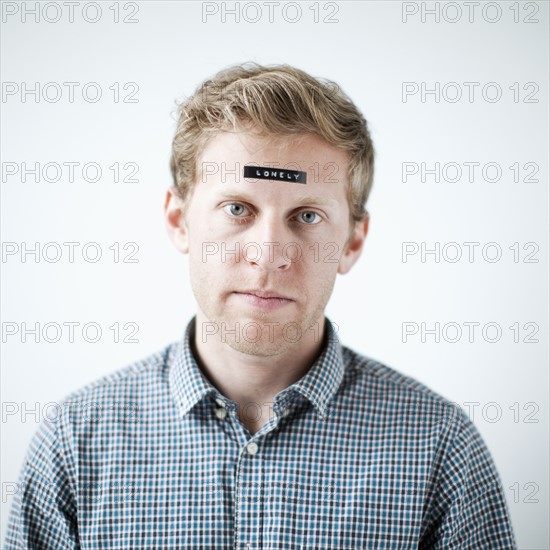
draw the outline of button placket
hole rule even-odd
[[[259,448],[256,442],[252,441],[253,442],[248,443],[246,447],[247,452],[251,455],[255,455],[258,451]]]
[[[255,440],[248,440],[241,449],[241,454],[236,471],[235,485],[237,489],[235,493],[236,498],[235,507],[235,531],[234,548],[246,548],[249,544],[251,549],[261,548],[262,535],[261,530],[262,521],[261,516],[264,504],[264,476],[260,445]]]

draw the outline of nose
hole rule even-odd
[[[249,238],[243,247],[243,256],[245,261],[253,267],[262,269],[266,271],[287,271],[297,254],[295,249],[299,244],[292,240],[292,235],[284,221],[276,218],[274,213],[273,215],[263,215],[261,220],[256,221],[253,229],[247,235]]]

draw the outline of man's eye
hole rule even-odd
[[[300,220],[301,219],[305,224],[314,225],[320,223],[321,220],[322,222],[322,217],[317,213],[313,211],[308,211],[306,210],[299,213]],[[316,222],[315,220],[315,216],[317,216],[318,220]]]
[[[246,208],[245,206],[239,203],[232,203],[225,206],[224,207],[224,211],[232,216],[241,217]]]
[[[223,208],[226,213],[231,217],[238,218],[246,218],[246,212],[250,210],[242,204],[238,203],[232,203],[224,206]],[[306,225],[316,225],[322,221],[322,217],[317,213],[313,211],[304,210],[298,214],[299,219],[299,223]]]

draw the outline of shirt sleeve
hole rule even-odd
[[[448,422],[449,429],[447,443],[443,445],[440,461],[434,465],[435,474],[430,500],[427,507],[425,529],[419,545],[420,550],[470,550],[517,550],[516,543],[501,481],[492,457],[476,427],[462,411]]]
[[[17,489],[14,495],[9,517],[7,534],[4,549],[9,550],[35,549],[40,550],[79,550],[78,534],[76,518],[76,500],[72,489],[65,459],[58,443],[56,423],[44,421],[33,437],[20,474]]]

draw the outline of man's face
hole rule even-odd
[[[183,203],[169,191],[166,202],[168,230],[179,251],[189,253],[191,285],[198,304],[197,323],[211,323],[207,328],[197,326],[197,337],[207,338],[209,333],[215,333],[234,349],[253,355],[275,355],[300,345],[300,339],[321,333],[325,307],[332,292],[337,272],[346,273],[359,256],[369,221],[357,224],[348,246],[344,248],[350,234],[347,188],[347,154],[314,135],[306,133],[288,140],[259,138],[246,132],[234,133],[222,132],[209,142],[199,162],[199,177],[183,216],[178,215]],[[242,177],[245,165],[307,171],[307,184]],[[255,291],[269,291],[287,300],[263,299],[249,295]]]

